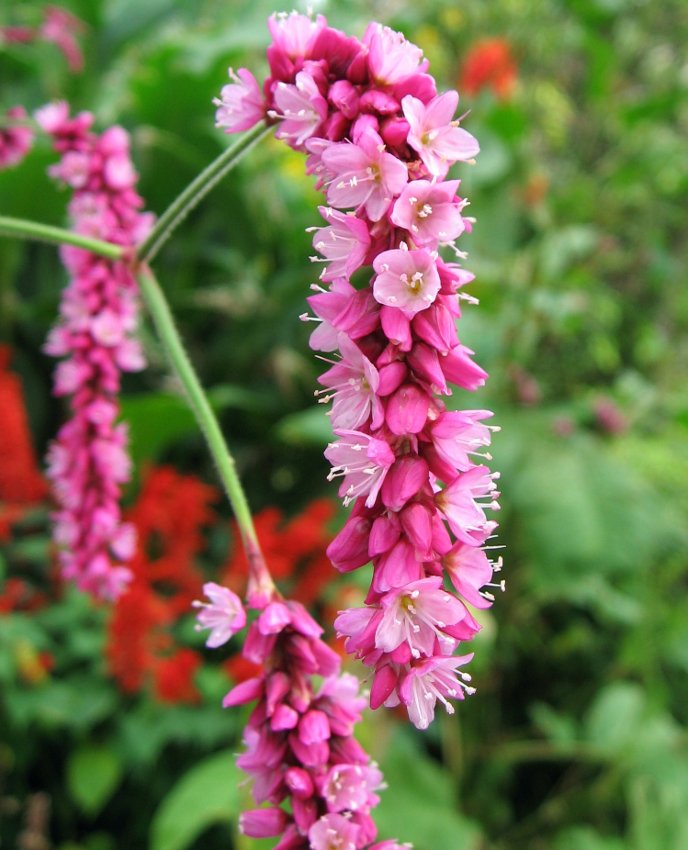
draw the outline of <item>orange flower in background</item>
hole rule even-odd
[[[21,518],[30,508],[43,500],[47,492],[47,485],[39,469],[31,438],[21,384],[17,376],[8,369],[11,353],[8,346],[0,346],[0,404],[3,432],[0,442],[0,542],[9,539],[11,524]]]
[[[461,93],[474,96],[484,89],[491,89],[499,99],[508,99],[513,92],[517,77],[517,67],[508,42],[502,38],[492,38],[478,41],[473,44],[466,55],[459,76],[458,87]]]

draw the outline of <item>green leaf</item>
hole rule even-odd
[[[169,446],[182,437],[195,431],[197,427],[191,410],[181,397],[160,392],[122,398],[122,418],[128,423],[132,456],[136,462],[145,459],[155,459]]]
[[[83,811],[90,815],[96,815],[111,796],[121,779],[123,766],[119,755],[112,749],[104,745],[86,745],[70,754],[67,763],[67,783],[71,796]]]
[[[453,779],[450,773],[442,768],[429,757],[422,754],[407,734],[395,734],[386,755],[381,758],[381,765],[388,788],[381,794],[382,800],[375,812],[375,819],[381,838],[396,838],[400,841],[413,843],[415,850],[476,850],[481,844],[480,829],[458,811],[452,798]]]
[[[575,827],[566,830],[559,835],[553,850],[627,850],[627,844],[620,838],[604,836],[593,829],[588,827]]]
[[[277,437],[286,443],[293,445],[314,445],[323,446],[333,439],[332,430],[329,418],[325,415],[325,411],[321,406],[317,406],[285,416],[276,424],[275,428]]]
[[[172,789],[164,799],[155,813],[151,827],[151,850],[184,850],[210,825],[220,822],[228,822],[238,814],[238,795],[237,786],[242,777],[235,763],[235,756],[231,751],[225,750],[206,759],[189,771]]]

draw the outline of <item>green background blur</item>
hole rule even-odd
[[[680,850],[688,849],[688,533],[687,257],[688,6],[684,0],[469,0],[322,4],[315,6],[333,24],[361,36],[370,17],[400,30],[423,48],[441,88],[456,86],[467,51],[483,38],[505,39],[517,64],[515,87],[506,99],[488,89],[461,100],[470,113],[464,124],[482,143],[477,166],[455,169],[477,221],[473,235],[460,237],[481,306],[466,309],[459,334],[491,376],[486,388],[458,403],[497,411],[493,468],[501,470],[501,527],[507,591],[485,615],[472,666],[478,693],[422,736],[382,711],[366,719],[361,737],[381,763],[389,784],[377,817],[381,835],[412,841],[419,850]],[[237,749],[240,719],[218,709],[218,682],[207,676],[203,708],[161,707],[151,699],[124,700],[102,676],[102,620],[77,594],[68,594],[52,614],[8,615],[0,623],[0,834],[6,847],[31,850],[19,835],[22,805],[38,790],[51,796],[52,811],[45,846],[64,850],[174,850],[261,846],[236,837],[237,779],[228,753]],[[307,344],[309,327],[297,320],[315,275],[306,227],[319,223],[316,194],[300,156],[269,139],[194,212],[154,264],[237,458],[252,506],[278,505],[291,516],[317,496],[334,495],[325,480],[328,422],[312,396],[319,368]],[[210,102],[225,82],[228,64],[264,75],[269,7],[264,1],[64,0],[85,22],[86,73],[72,77],[53,45],[0,49],[0,105],[35,107],[56,96],[96,113],[100,128],[117,121],[130,130],[146,208],[159,213],[226,144]],[[10,342],[25,387],[36,445],[42,452],[62,413],[49,397],[51,363],[39,352],[65,280],[53,248],[4,241],[0,246],[0,341]],[[127,383],[125,407],[138,462],[166,462],[214,481],[212,467],[148,326],[144,331],[151,368]],[[44,175],[53,155],[41,145],[21,167],[0,175],[0,212],[63,225],[65,197]],[[37,687],[22,684],[12,658],[19,639],[80,659]],[[35,572],[47,561],[47,540],[42,538],[2,549],[3,574],[14,575],[27,562]],[[34,23],[41,3],[3,3],[0,24]]]

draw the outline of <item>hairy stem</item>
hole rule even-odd
[[[236,518],[254,583],[258,583],[263,592],[271,595],[274,590],[274,585],[265,565],[249,507],[236,470],[235,463],[222,434],[218,421],[183,346],[167,301],[155,277],[147,267],[143,267],[138,276],[141,294],[147,308],[151,315],[171,365],[184,387],[192,410],[203,433]]]
[[[107,258],[116,260],[122,258],[126,250],[123,246],[89,237],[72,231],[28,220],[4,216],[0,216],[0,236],[9,236],[55,244],[65,244],[84,249],[90,252]]]
[[[137,257],[144,263],[150,262],[157,254],[162,246],[185,217],[205,196],[271,128],[260,124],[245,135],[219,156],[202,171],[172,203],[156,222],[152,230],[137,249]]]

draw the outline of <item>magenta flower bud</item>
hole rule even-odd
[[[380,317],[382,328],[387,338],[403,352],[410,351],[413,341],[411,331],[410,320],[404,312],[391,306],[383,306],[380,312]]]
[[[271,807],[244,811],[239,818],[239,829],[242,834],[255,838],[275,837],[281,835],[289,822],[288,815],[281,808]]]
[[[292,799],[292,811],[295,822],[300,832],[307,833],[310,828],[318,818],[318,804],[314,798],[302,798],[295,795]]]
[[[334,107],[341,111],[347,119],[352,120],[357,116],[359,108],[359,96],[356,87],[347,80],[337,80],[331,86],[328,93],[328,98]]]
[[[430,560],[430,554],[432,543],[432,520],[430,508],[418,502],[414,502],[406,506],[400,513],[402,527],[406,536],[424,560]]]
[[[327,740],[331,734],[327,716],[324,712],[317,710],[312,710],[303,716],[299,724],[299,736],[302,741],[307,744],[315,743]]]
[[[419,433],[425,425],[430,404],[430,398],[419,386],[412,384],[405,384],[396,391],[389,399],[385,410],[385,420],[391,431],[400,436]]]
[[[281,704],[276,709],[272,715],[270,723],[271,729],[276,732],[281,731],[295,729],[299,721],[299,713],[286,704]]]
[[[293,796],[302,799],[306,799],[310,797],[314,794],[315,788],[311,775],[307,771],[302,768],[296,767],[289,767],[285,774],[285,783],[290,790]]]
[[[222,705],[226,708],[233,707],[251,702],[261,697],[264,689],[263,678],[252,678],[240,683],[230,690],[223,699]]]
[[[369,553],[370,557],[374,557],[387,551],[398,541],[401,530],[400,524],[396,513],[390,513],[388,516],[384,515],[377,517],[374,521],[370,530],[369,545]]]
[[[376,709],[383,705],[396,688],[398,680],[398,676],[393,669],[391,665],[387,665],[377,668],[374,675],[370,696],[370,704],[372,709]]]
[[[270,602],[262,612],[257,621],[259,631],[263,635],[270,635],[277,634],[290,624],[291,616],[288,608],[286,604],[282,602]]]
[[[334,567],[341,572],[348,572],[359,567],[368,562],[368,541],[371,522],[368,518],[352,514],[343,527],[327,548],[326,552]]]
[[[381,494],[383,503],[391,510],[398,511],[412,498],[417,495],[427,483],[428,477],[428,466],[421,457],[407,456],[397,460],[390,469],[383,485]]]
[[[412,325],[414,333],[425,342],[437,350],[440,354],[445,355],[458,344],[455,319],[451,313],[442,303],[438,303],[439,297],[434,304],[426,310],[415,315]]]

